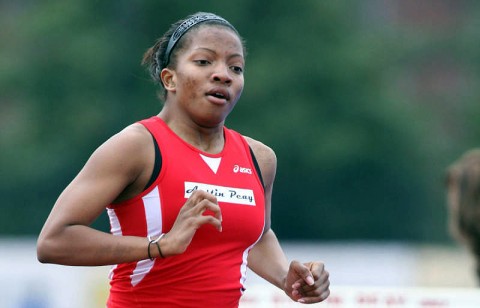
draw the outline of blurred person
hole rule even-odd
[[[457,160],[448,167],[446,175],[447,197],[447,201],[449,214],[448,219],[448,228],[452,237],[471,251],[476,261],[476,273],[479,282],[480,280],[480,149],[473,149],[466,152]]]
[[[38,238],[37,253],[39,262],[81,266],[113,265],[110,275],[110,291],[107,307],[237,307],[244,290],[247,266],[254,272],[282,290],[295,302],[314,303],[324,301],[329,295],[329,274],[321,261],[302,263],[294,260],[289,263],[271,227],[270,215],[272,190],[276,169],[275,151],[262,143],[225,127],[224,123],[240,97],[244,86],[245,46],[238,32],[228,21],[214,14],[199,12],[177,22],[145,53],[142,63],[161,87],[163,106],[159,114],[130,125],[96,149],[80,172],[59,196]],[[93,229],[90,225],[107,208],[112,234]]]

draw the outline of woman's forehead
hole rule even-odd
[[[243,45],[241,40],[236,32],[229,28],[224,26],[218,25],[200,25],[199,27],[191,30],[191,33],[188,33],[188,38],[189,42],[187,42],[189,48],[193,48],[204,45],[211,44],[227,44],[230,48],[235,47],[243,51]]]

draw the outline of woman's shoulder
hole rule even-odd
[[[257,140],[250,137],[244,136],[245,139],[249,145],[253,152],[258,163],[266,186],[270,187],[273,182],[275,176],[277,165],[277,160],[275,152],[272,148]]]
[[[126,127],[116,134],[109,139],[113,141],[124,145],[128,147],[136,147],[143,144],[148,145],[151,141],[151,135],[149,131],[142,125],[138,123],[134,123]]]
[[[121,193],[115,198],[115,203],[132,198],[141,192],[147,183],[152,171],[154,163],[154,147],[151,135],[146,128],[139,124],[133,124],[126,127],[110,138],[96,150],[92,156],[88,165],[93,167],[94,170],[103,170],[103,173],[116,178],[122,188]]]
[[[273,149],[262,142],[247,136],[243,136],[254,153],[257,159],[261,160],[262,159],[266,159],[270,160],[272,159],[276,160],[276,155]]]
[[[150,152],[153,148],[153,144],[151,136],[147,129],[140,124],[131,124],[112,136],[96,149],[93,156],[110,160],[131,161],[131,162],[140,161],[145,158],[143,156]]]

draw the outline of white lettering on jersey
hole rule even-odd
[[[240,167],[239,165],[235,165],[233,169],[233,172],[236,173],[240,172],[241,173],[252,174],[252,170],[250,168]]]
[[[229,187],[192,182],[185,182],[185,192],[184,197],[189,198],[194,191],[198,190],[202,190],[207,192],[215,196],[219,202],[225,202],[252,206],[256,206],[253,190],[249,189],[246,189]]]

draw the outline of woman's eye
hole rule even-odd
[[[208,60],[195,60],[196,63],[200,65],[206,65],[210,63]]]
[[[243,73],[243,68],[239,66],[232,66],[231,68],[235,73],[239,74]]]

